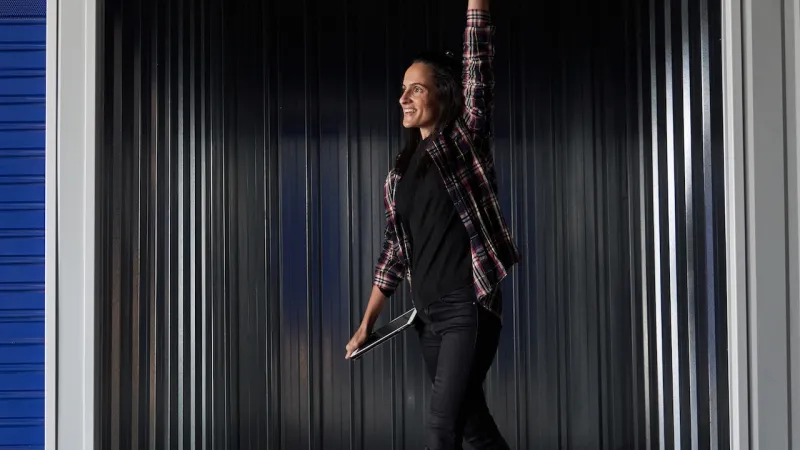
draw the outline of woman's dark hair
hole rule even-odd
[[[443,131],[454,123],[463,110],[462,67],[461,61],[450,52],[444,52],[426,51],[413,58],[412,63],[425,63],[433,73],[437,99],[439,106],[439,117],[430,138],[436,134]],[[416,128],[409,128],[407,134],[406,143],[397,158],[395,168],[400,174],[404,173],[413,154],[422,140],[420,130]],[[432,162],[427,152],[420,161],[419,176],[423,175]]]

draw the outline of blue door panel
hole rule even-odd
[[[7,23],[0,27],[0,43],[18,43],[29,42],[35,45],[41,43],[43,36],[46,36],[46,25],[42,19],[41,23]]]
[[[18,45],[0,44],[0,52],[5,53],[3,61],[0,64],[0,70],[6,71],[9,70],[21,70],[19,69],[30,70],[35,69],[41,62],[45,60],[45,45]]]
[[[0,204],[0,230],[16,227],[21,228],[25,228],[44,229],[44,209],[33,207],[24,207]]]
[[[42,338],[35,342],[0,342],[0,361],[7,361],[16,364],[22,363],[27,364],[34,364],[32,363],[44,364],[44,339],[42,334]]]
[[[16,256],[17,257],[24,256],[28,256],[40,258],[45,250],[45,242],[43,232],[38,232],[30,230],[23,230],[18,232],[0,231],[0,258]],[[0,259],[1,264],[3,259]]]
[[[4,312],[0,311],[0,342],[28,342],[32,340],[39,339],[44,335],[44,316],[40,310],[19,310],[17,311],[8,311]],[[0,390],[2,390],[2,384],[0,384]]]
[[[12,419],[18,417],[21,412],[27,411],[31,412],[36,411],[44,407],[44,399],[41,393],[37,394],[32,392],[30,393],[19,391],[11,393],[5,393],[0,390],[0,420],[5,419]]]
[[[24,128],[9,129],[5,127],[0,127],[0,156],[5,149],[32,149],[43,150],[45,145],[45,131],[43,123],[37,130],[30,127]],[[0,169],[5,168],[10,169],[5,164],[1,164]]]
[[[41,117],[44,117],[46,112],[45,110],[46,106],[44,102],[32,102],[22,99],[12,99],[0,105],[0,123],[14,122],[33,123],[40,123]],[[43,80],[39,78],[31,81],[38,85],[42,83]],[[0,93],[3,89],[3,84],[7,81],[0,78]]]
[[[18,286],[12,290],[10,286],[0,285],[0,314],[5,310],[26,309],[44,309],[44,292],[37,287],[22,288]]]
[[[5,198],[10,198],[14,197],[16,201],[31,202],[41,201],[45,196],[45,188],[44,179],[40,178],[22,177],[16,177],[17,179],[8,181],[6,184],[0,184],[0,199]],[[2,247],[2,239],[3,233],[0,231],[0,247]],[[0,230],[4,228],[0,223]]]
[[[5,95],[9,97],[4,103],[13,103],[17,100],[22,99],[27,102],[36,97],[43,97],[39,100],[44,100],[45,92],[45,78],[41,73],[28,70],[20,70],[16,71],[5,71],[5,75],[0,76],[0,95]]]
[[[44,372],[41,367],[35,364],[13,364],[0,366],[0,386],[14,386],[16,389],[24,391],[34,391],[41,388],[44,384]]]
[[[36,448],[43,448],[44,440],[44,419],[18,419],[16,420],[0,420],[0,442],[7,442],[6,448],[0,447],[4,450],[8,449],[18,450]],[[36,437],[36,441],[31,439]]]
[[[44,263],[43,259],[35,262],[27,260],[29,258],[4,258],[0,260],[0,283],[13,283],[36,284],[44,284]]]
[[[45,380],[44,357],[45,312],[44,308],[45,248],[45,205],[46,31],[44,2],[35,0],[0,2],[0,449],[42,449],[44,441],[44,390]]]
[[[0,161],[4,161],[0,166],[0,176],[5,175],[29,175],[42,173],[45,169],[45,159],[44,154],[40,156],[18,156],[4,157],[0,156]]]

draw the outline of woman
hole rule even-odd
[[[361,325],[347,345],[347,357],[364,342],[384,305],[405,277],[410,281],[413,301],[418,313],[417,328],[425,361],[433,386],[425,447],[431,450],[460,449],[463,438],[475,449],[507,449],[508,445],[501,436],[487,407],[482,385],[496,352],[501,328],[502,301],[499,284],[520,257],[499,207],[491,147],[491,120],[494,80],[492,68],[494,27],[491,23],[488,0],[469,0],[462,63],[450,55],[424,54],[416,58],[405,74],[400,104],[403,110],[403,126],[410,131],[408,142],[397,158],[385,184],[386,229],[384,245],[376,266],[373,290]]]

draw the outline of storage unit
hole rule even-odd
[[[403,142],[398,87],[412,55],[428,47],[460,51],[466,15],[465,0],[346,1],[104,1],[99,57],[96,170],[96,400],[100,441],[106,447],[162,443],[181,450],[203,443],[215,449],[263,448],[272,450],[421,448],[430,387],[413,331],[354,363],[343,360],[343,348],[364,312],[384,228],[383,181]],[[710,0],[674,1],[567,0],[560,2],[493,1],[496,51],[495,155],[501,202],[524,258],[504,283],[504,329],[497,358],[486,384],[489,405],[513,448],[724,448],[729,443],[725,287],[720,4]],[[383,321],[410,308],[407,283],[388,304]]]
[[[43,448],[45,431],[44,420],[44,393],[45,241],[45,51],[46,29],[44,0],[0,2],[0,448]]]
[[[304,449],[418,448],[428,391],[412,338],[400,340],[353,366],[342,361],[342,347],[362,313],[381,230],[380,182],[399,143],[395,82],[411,53],[424,46],[457,48],[464,1],[353,2],[228,0],[106,1],[75,0],[74,7],[58,9],[58,38],[51,32],[58,77],[47,86],[59,99],[48,111],[48,146],[58,160],[48,159],[49,218],[48,240],[48,334],[58,333],[58,347],[47,350],[48,371],[48,442],[63,448],[237,448]],[[515,448],[672,448],[795,449],[800,443],[800,353],[798,141],[800,6],[796,0],[652,0],[532,2],[498,2],[498,164],[503,203],[526,257],[507,282],[507,326],[497,363],[488,380],[492,408]],[[395,313],[408,307],[406,291],[389,308]]]

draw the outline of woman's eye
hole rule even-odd
[[[423,89],[421,87],[417,86],[416,88],[415,86],[414,92],[419,94],[423,92]]]

